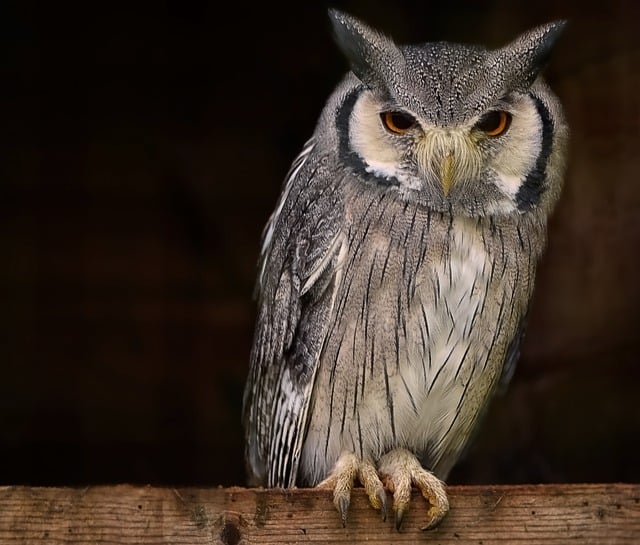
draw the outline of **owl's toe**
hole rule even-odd
[[[449,510],[449,503],[444,483],[438,479],[435,475],[421,467],[419,467],[412,472],[412,481],[421,491],[423,496],[430,505],[427,511],[428,519],[428,523],[421,529],[426,530],[431,529],[438,525]]]
[[[428,520],[423,530],[431,529],[439,523],[449,510],[449,504],[444,485],[436,476],[422,467],[414,454],[405,449],[395,449],[381,458],[379,465],[379,472],[383,479],[387,488],[393,493],[393,509],[395,513],[395,519],[396,529],[400,529],[405,514],[408,510],[412,485],[417,486],[429,504],[427,512]]]
[[[356,477],[363,486],[372,506],[381,511],[383,520],[386,520],[387,512],[387,500],[385,490],[375,467],[371,462],[359,459],[356,455],[350,452],[345,452],[339,458],[334,468],[329,476],[316,486],[323,488],[333,488],[333,502],[341,518],[343,526],[346,526],[351,495]]]
[[[376,509],[381,511],[382,519],[385,522],[387,515],[387,499],[383,484],[378,475],[378,472],[373,464],[367,461],[361,461],[358,470],[358,479],[365,489],[371,505]]]
[[[346,452],[341,455],[330,475],[316,486],[320,488],[333,488],[333,502],[340,515],[343,526],[346,526],[348,515],[348,511],[350,503],[351,493],[358,470],[358,458],[352,453]]]

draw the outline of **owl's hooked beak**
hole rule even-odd
[[[452,186],[455,179],[455,164],[453,152],[449,151],[444,157],[441,163],[440,172],[439,178],[442,186],[443,192],[445,197],[448,196],[450,190]]]
[[[449,196],[455,186],[477,178],[481,165],[481,157],[477,145],[468,134],[458,130],[435,129],[424,135],[417,156],[420,169],[426,178],[440,185],[445,198]]]

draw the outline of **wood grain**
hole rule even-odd
[[[354,491],[347,528],[343,528],[333,507],[330,492],[310,489],[278,490],[235,488],[166,488],[123,485],[80,488],[0,487],[0,542],[4,544],[20,543],[183,544],[224,544],[328,543],[341,544],[365,542],[372,543],[505,544],[510,543],[543,544],[634,544],[640,541],[640,484],[577,484],[573,485],[541,485],[450,487],[451,511],[438,528],[427,532],[420,529],[424,523],[423,498],[414,490],[412,505],[400,532],[396,531],[391,520],[384,521],[369,505],[362,489]]]

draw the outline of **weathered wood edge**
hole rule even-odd
[[[226,545],[270,543],[409,543],[504,544],[509,543],[546,544],[574,543],[603,545],[640,543],[640,484],[580,484],[493,486],[451,486],[448,490],[452,509],[438,529],[424,532],[420,528],[425,524],[424,501],[416,490],[400,532],[395,531],[391,516],[385,521],[369,506],[363,489],[354,490],[347,527],[343,528],[334,509],[329,491],[313,489],[188,488],[122,485],[83,488],[0,486],[0,543],[164,543],[179,544],[218,543]]]

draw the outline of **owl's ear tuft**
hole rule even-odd
[[[504,64],[515,66],[518,73],[515,78],[526,87],[530,86],[547,64],[556,43],[567,25],[567,20],[558,20],[534,28],[524,33],[506,46],[496,51],[497,56],[503,59],[507,58],[512,61]]]
[[[517,54],[522,54],[528,62],[530,69],[537,74],[545,67],[549,60],[553,49],[558,39],[563,32],[567,24],[566,20],[559,20],[535,28],[524,33],[508,47]]]
[[[348,60],[352,71],[364,84],[370,87],[377,87],[384,84],[383,73],[390,67],[396,67],[404,65],[404,59],[401,52],[391,39],[380,32],[367,25],[355,17],[335,9],[329,9],[328,14],[333,27],[335,41]]]

